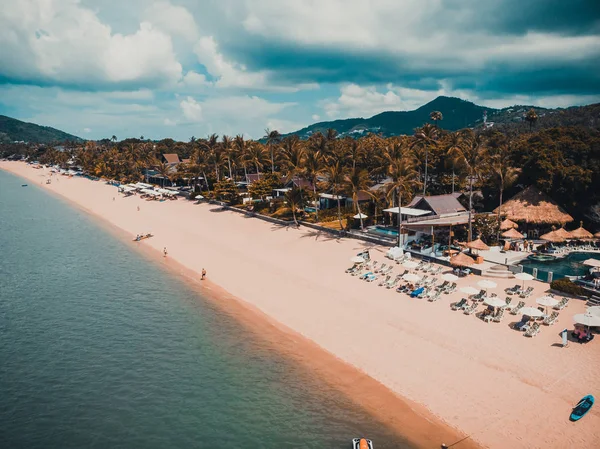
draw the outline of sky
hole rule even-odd
[[[454,96],[493,108],[521,104],[562,107],[600,102],[600,2],[596,0],[243,0],[0,0],[0,114],[52,127],[89,139],[139,137],[158,139],[169,137],[185,141],[215,133],[260,138],[267,128],[289,133],[315,122],[352,117],[368,117],[386,110],[412,110],[441,95]]]

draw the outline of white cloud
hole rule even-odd
[[[172,35],[178,35],[183,37],[190,41],[194,41],[198,39],[198,29],[194,18],[190,12],[184,7],[174,5],[167,1],[158,1],[149,6],[144,13],[144,20],[150,22],[158,28]]]
[[[318,121],[320,120],[320,116],[317,114],[313,114],[311,118],[313,119],[311,120]]]
[[[180,106],[182,110],[184,117],[188,120],[194,122],[198,122],[203,120],[202,107],[195,99],[190,96],[180,102]]]
[[[132,34],[113,33],[110,26],[100,21],[95,12],[82,6],[77,0],[20,0],[6,3],[0,9],[0,59],[0,74],[10,79],[32,82],[49,82],[87,86],[135,83],[157,84],[175,81],[181,77],[182,67],[175,57],[170,36],[147,22],[140,23],[138,29]]]
[[[90,128],[87,127],[83,129],[83,132],[86,133],[90,133],[92,131],[91,128]]]

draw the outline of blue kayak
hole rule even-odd
[[[577,421],[586,415],[594,404],[594,397],[591,395],[587,395],[579,401],[579,403],[574,407],[572,412],[570,416],[570,421]]]

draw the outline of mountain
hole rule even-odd
[[[69,140],[79,142],[84,140],[80,138],[56,129],[22,121],[6,116],[0,115],[0,143],[8,143],[16,141],[22,141],[36,143],[47,143],[62,142]]]
[[[317,123],[292,133],[304,139],[317,132],[325,133],[327,129],[331,128],[336,130],[340,136],[359,136],[369,133],[379,133],[386,137],[394,135],[413,134],[414,129],[430,121],[429,114],[433,111],[440,111],[444,119],[437,124],[445,130],[454,131],[459,129],[481,127],[484,123],[484,112],[487,116],[486,127],[526,129],[530,126],[524,122],[524,115],[532,108],[536,111],[538,118],[536,128],[577,125],[591,127],[596,127],[600,125],[600,104],[562,109],[548,109],[523,105],[500,109],[484,107],[458,98],[441,96],[413,111],[390,111],[381,113],[369,118],[355,118]]]

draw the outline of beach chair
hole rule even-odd
[[[527,330],[526,330],[524,335],[527,337],[533,337],[537,335],[540,331],[540,324],[536,322]]]
[[[369,276],[371,276],[375,274],[371,271],[367,271],[359,276],[359,279],[364,280]]]
[[[558,304],[553,307],[556,310],[560,310],[564,309],[567,305],[569,301],[569,298],[564,297]]]
[[[517,315],[522,308],[525,307],[525,302],[521,301],[520,300],[516,307],[512,308],[510,312],[513,315]]]
[[[441,297],[441,292],[439,291],[435,291],[428,299],[428,301],[433,302],[438,301]]]
[[[487,323],[491,322],[493,320],[494,316],[494,308],[492,307],[488,307],[483,313],[481,318]]]
[[[420,287],[414,290],[410,293],[410,297],[415,298],[413,297],[417,297],[420,294],[425,290],[424,287]]]
[[[372,282],[378,279],[378,275],[371,273],[371,274],[367,276],[364,280],[366,280],[368,282]]]
[[[439,266],[432,272],[432,274],[437,275],[441,274],[442,270],[442,268],[443,267]]]
[[[443,283],[437,286],[436,285],[436,289],[440,291],[444,291],[450,284],[448,281],[444,281]]]
[[[520,286],[521,285],[517,284],[516,285],[510,288],[506,288],[505,291],[506,294],[512,295],[516,294],[517,291],[520,290]]]
[[[504,310],[509,310],[511,309],[511,305],[512,299],[511,297],[507,297],[505,298],[506,304],[503,306],[500,307]]]
[[[402,277],[402,275],[398,275],[392,280],[388,281],[386,285],[384,286],[388,289],[391,289],[395,287],[401,279]]]
[[[469,299],[476,301],[480,301],[484,299],[485,297],[485,290],[480,290],[480,292],[476,294],[470,296]]]
[[[444,292],[446,294],[450,294],[456,291],[457,287],[457,284],[453,282],[453,283],[449,284],[451,285],[447,287]]]
[[[467,300],[466,298],[462,298],[460,301],[453,303],[450,305],[451,309],[455,311],[458,310],[463,309],[467,304]]]
[[[375,274],[376,273],[379,273],[387,267],[387,265],[388,264],[384,263],[378,268],[373,270]]]
[[[519,322],[514,324],[514,329],[517,330],[522,331],[526,331],[529,327],[530,317],[524,314]]]
[[[532,293],[533,291],[533,287],[528,287],[526,290],[519,295],[521,298],[525,298],[529,297]]]
[[[476,302],[474,302],[471,304],[472,305],[465,308],[464,309],[463,313],[467,315],[471,315],[471,314],[475,313],[478,307],[478,303]]]
[[[558,312],[552,312],[550,315],[543,320],[543,324],[548,326],[553,324],[558,321],[558,316],[559,316]]]
[[[504,316],[504,309],[501,308],[498,312],[492,319],[493,322],[500,323],[502,320]]]
[[[416,298],[422,299],[428,297],[430,290],[429,288],[424,288],[424,290],[416,296],[418,297]]]
[[[384,284],[385,284],[390,280],[391,276],[389,275],[388,275],[378,283],[378,286],[384,286]]]
[[[381,275],[385,275],[389,274],[393,270],[393,266],[389,265],[391,266],[389,266],[382,270],[380,272]]]

